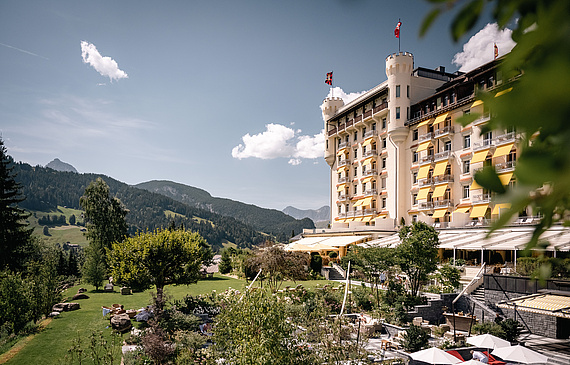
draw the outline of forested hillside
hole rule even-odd
[[[191,206],[211,211],[225,216],[229,216],[249,225],[260,231],[270,234],[277,237],[279,241],[286,242],[291,236],[293,232],[296,234],[301,233],[304,228],[311,229],[315,228],[313,221],[307,218],[298,220],[278,210],[262,208],[257,206],[236,201],[230,199],[213,197],[205,190],[169,181],[151,181],[137,184],[136,187],[164,195]]]
[[[119,198],[129,211],[126,218],[130,234],[140,231],[153,230],[160,227],[166,227],[174,220],[177,225],[183,224],[187,229],[198,232],[215,248],[220,248],[225,241],[233,242],[240,247],[248,247],[263,242],[267,237],[250,226],[231,217],[226,217],[207,210],[201,209],[184,204],[166,196],[133,187],[106,176],[95,174],[81,174],[70,172],[61,172],[39,166],[34,167],[25,163],[16,163],[13,170],[17,174],[16,179],[22,186],[21,192],[27,198],[19,206],[32,210],[48,211],[57,209],[57,205],[80,209],[79,200],[89,183],[100,177],[109,185],[111,194]]]

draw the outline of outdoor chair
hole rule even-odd
[[[455,350],[447,350],[446,352],[462,361],[467,361],[465,360],[464,360],[459,352]]]
[[[506,362],[499,360],[495,359],[488,351],[484,351],[482,352],[488,359],[488,364],[491,365],[506,365]]]

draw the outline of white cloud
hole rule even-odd
[[[300,135],[301,130],[294,130],[288,127],[278,124],[266,124],[266,131],[253,135],[247,134],[242,137],[242,143],[232,149],[232,157],[239,159],[248,158],[252,157],[262,159],[289,158],[291,159],[287,162],[292,165],[299,165],[303,159],[309,159],[322,158],[324,151],[324,130],[314,136]]]
[[[515,44],[511,37],[512,30],[507,28],[500,30],[497,23],[489,23],[480,31],[470,38],[468,42],[464,44],[462,52],[455,54],[452,63],[460,67],[458,71],[467,72],[494,59],[494,44],[498,46],[499,57],[511,51]]]
[[[343,89],[339,87],[335,87],[330,89],[328,94],[325,98],[332,97],[340,97],[343,101],[345,105],[349,103],[357,98],[367,92],[367,91],[349,93],[345,93]],[[325,118],[323,114],[323,116],[323,121]],[[321,105],[321,111],[322,109],[322,103]]]
[[[127,73],[119,69],[117,62],[110,57],[106,56],[102,56],[97,49],[94,44],[89,43],[85,41],[81,41],[82,58],[84,63],[91,65],[93,68],[103,76],[109,77],[110,81],[116,80],[124,78],[128,78]]]

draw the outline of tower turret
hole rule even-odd
[[[335,146],[334,139],[328,139],[328,132],[336,127],[335,125],[329,124],[330,119],[334,117],[338,110],[344,105],[344,101],[339,97],[328,97],[322,102],[321,108],[324,122],[325,140],[326,138],[325,156],[324,154],[325,159],[330,166],[332,166],[335,160]]]

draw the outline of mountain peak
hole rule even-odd
[[[57,171],[66,172],[71,172],[78,173],[78,172],[75,168],[75,167],[70,164],[63,162],[58,158],[55,158],[55,159],[47,164],[46,167]]]

